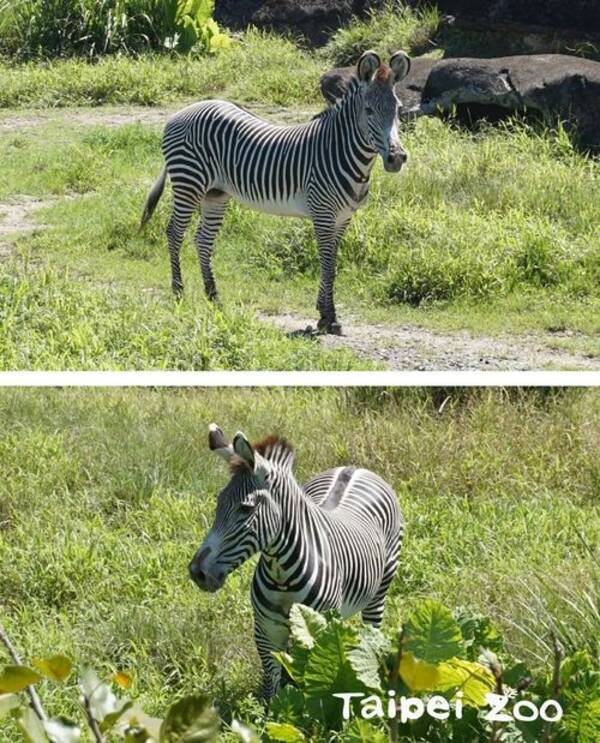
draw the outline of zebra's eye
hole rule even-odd
[[[241,503],[239,507],[240,512],[246,515],[248,515],[253,512],[255,507],[254,504],[248,503]]]
[[[367,115],[372,115],[374,112],[372,107],[370,106],[365,106],[365,111]]]

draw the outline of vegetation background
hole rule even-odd
[[[227,37],[210,19],[211,2],[109,1],[97,3],[27,0],[0,5],[0,156],[4,175],[0,189],[0,216],[17,207],[37,229],[16,235],[16,246],[0,242],[0,368],[372,369],[377,360],[287,337],[264,322],[270,316],[313,317],[319,260],[309,223],[254,214],[233,204],[214,253],[223,304],[219,310],[204,302],[191,231],[182,253],[187,296],[179,306],[171,300],[164,231],[169,209],[168,194],[146,233],[137,230],[146,192],[162,166],[159,137],[168,112],[206,96],[233,99],[276,121],[304,121],[324,106],[317,82],[325,69],[354,60],[365,47],[377,48],[383,55],[396,48],[439,56],[458,46],[462,37],[437,35],[439,15],[435,9],[416,12],[397,4],[337,32],[323,49],[309,51],[297,40],[251,30]],[[467,129],[454,120],[430,118],[404,124],[402,137],[411,157],[407,173],[395,178],[376,165],[369,205],[354,218],[341,250],[337,288],[341,316],[367,323],[506,337],[517,345],[522,338],[594,359],[600,351],[600,182],[597,158],[583,152],[561,126],[513,119],[494,126],[483,123]],[[462,41],[474,53],[471,36]]]
[[[227,468],[206,447],[207,424],[216,420],[229,435],[240,428],[254,440],[272,432],[286,436],[297,446],[296,476],[302,481],[329,467],[349,463],[372,468],[393,484],[406,517],[407,531],[401,563],[387,603],[383,630],[391,634],[424,597],[488,616],[504,636],[507,651],[534,668],[551,666],[550,630],[556,632],[568,653],[586,649],[598,664],[600,628],[598,607],[600,522],[599,501],[600,394],[595,389],[326,389],[33,390],[5,389],[0,393],[0,565],[0,607],[6,630],[26,659],[60,652],[94,668],[107,680],[116,670],[133,674],[133,691],[148,713],[161,715],[176,697],[204,689],[227,721],[233,716],[259,726],[263,715],[255,696],[259,685],[259,665],[253,642],[249,588],[254,561],[232,574],[223,589],[215,595],[202,594],[187,577],[187,564],[213,520],[215,496],[228,480]],[[76,693],[70,681],[65,688],[42,684],[39,690],[50,714],[76,717]],[[0,738],[13,741],[14,729],[5,720],[0,723]]]

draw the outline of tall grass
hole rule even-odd
[[[127,54],[174,47],[174,34],[185,35],[182,21],[184,12],[191,11],[190,19],[199,23],[212,11],[213,3],[204,0],[200,14],[200,4],[176,0],[0,0],[0,54],[10,55],[18,59],[75,56],[95,57],[119,52]]]
[[[424,595],[489,615],[504,633],[508,651],[535,667],[548,664],[548,631],[557,627],[567,646],[595,648],[598,636],[597,600],[600,517],[597,490],[600,474],[600,395],[597,390],[399,389],[298,389],[58,390],[3,389],[0,393],[0,564],[0,605],[6,629],[27,658],[62,652],[94,665],[106,678],[119,668],[133,673],[134,690],[150,713],[162,712],[174,696],[204,689],[220,703],[222,713],[246,710],[242,718],[251,721],[252,695],[258,688],[259,662],[254,648],[249,590],[254,561],[233,574],[219,594],[201,594],[187,577],[187,564],[213,520],[216,494],[229,478],[226,466],[206,448],[206,424],[215,420],[229,433],[241,428],[254,440],[272,432],[289,437],[297,451],[296,471],[301,482],[329,467],[350,463],[374,469],[394,486],[408,523],[400,567],[387,603],[383,629],[393,628]],[[40,688],[49,714],[70,714],[74,689]],[[0,724],[0,740],[15,740],[5,719]]]
[[[394,52],[402,48],[413,56],[432,51],[434,47],[431,41],[439,25],[440,14],[435,4],[422,6],[416,9],[409,7],[406,2],[390,1],[376,11],[372,11],[366,19],[356,19],[349,25],[340,29],[332,35],[331,39],[322,51],[325,56],[338,66],[354,64],[362,52],[368,49],[374,49],[384,58],[388,58]]]

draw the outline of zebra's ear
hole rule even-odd
[[[209,433],[208,437],[209,449],[213,451],[224,459],[229,462],[234,454],[233,447],[227,441],[221,428],[214,423],[209,424]]]
[[[411,66],[411,62],[410,58],[403,50],[399,50],[392,55],[390,59],[389,65],[394,74],[394,78],[396,83],[405,78],[409,73]]]
[[[233,441],[233,449],[236,455],[240,457],[248,466],[253,472],[255,468],[255,454],[252,446],[246,437],[242,432],[237,432]]]
[[[357,69],[357,74],[360,81],[365,82],[370,82],[381,63],[380,57],[373,50],[369,50],[364,52],[358,60]]]

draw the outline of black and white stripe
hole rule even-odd
[[[337,609],[344,618],[361,611],[364,621],[377,626],[381,623],[386,595],[397,566],[403,534],[403,519],[393,489],[369,469],[341,467],[320,474],[301,487],[293,476],[293,449],[284,440],[270,440],[253,448],[242,434],[237,434],[232,446],[227,444],[220,429],[213,427],[211,447],[234,465],[233,478],[219,496],[214,524],[190,564],[190,575],[202,589],[214,591],[222,586],[228,574],[257,552],[262,551],[252,582],[252,603],[255,621],[255,639],[263,667],[265,696],[268,700],[278,690],[281,680],[281,667],[273,657],[273,651],[286,649],[289,637],[288,614],[293,603],[301,603],[319,610]]]
[[[397,52],[385,66],[374,52],[366,52],[359,60],[356,77],[340,101],[308,123],[292,126],[275,125],[230,102],[210,100],[194,104],[171,117],[164,132],[163,145],[166,167],[148,196],[142,222],[148,221],[162,193],[168,173],[173,188],[173,212],[167,229],[172,275],[172,288],[178,295],[183,289],[179,257],[183,237],[195,210],[202,204],[202,217],[196,235],[196,243],[206,294],[213,299],[218,295],[211,267],[211,256],[215,239],[223,220],[228,202],[232,197],[252,208],[273,214],[311,218],[319,246],[321,270],[317,307],[320,313],[319,329],[339,333],[335,310],[333,292],[338,244],[353,213],[363,202],[368,192],[370,175],[376,156],[381,155],[387,170],[398,171],[407,158],[398,138],[397,122],[398,102],[393,85],[408,73],[410,61],[404,52]]]

